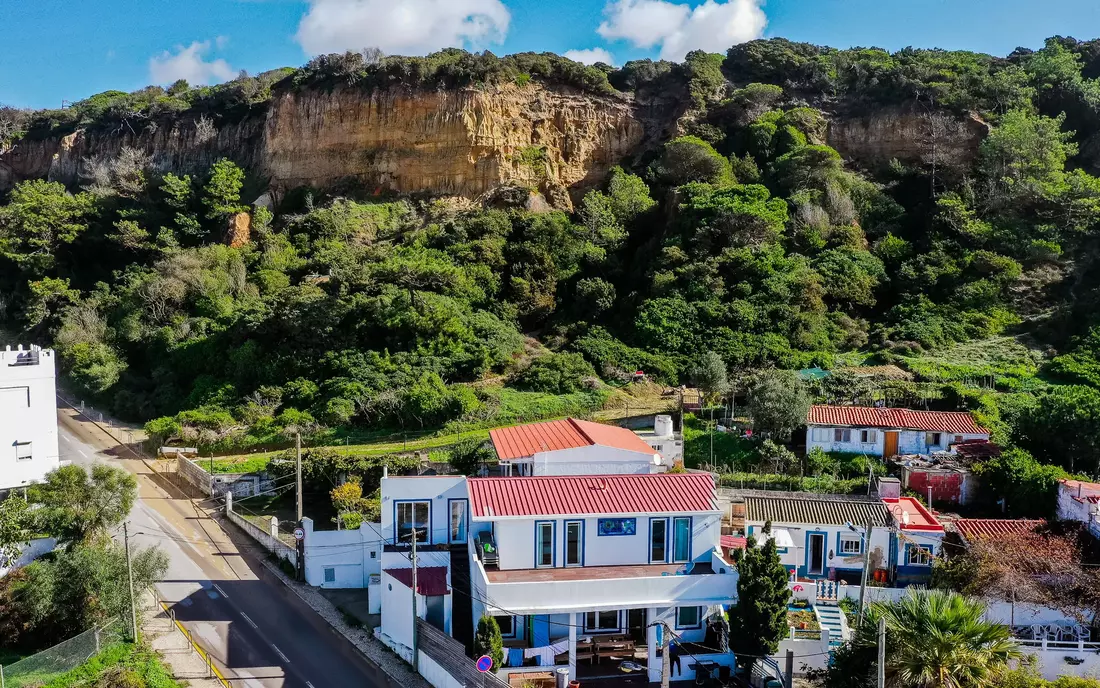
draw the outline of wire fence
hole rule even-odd
[[[0,666],[0,688],[20,688],[47,684],[54,678],[71,670],[82,664],[105,648],[117,642],[129,639],[123,624],[115,621],[104,626],[91,629],[58,644],[50,648],[6,666]]]

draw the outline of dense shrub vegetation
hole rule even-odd
[[[899,363],[919,378],[874,386],[841,376],[812,392],[821,400],[889,398],[972,411],[1014,452],[991,483],[1015,490],[1015,474],[1039,472],[1027,460],[1100,475],[1100,181],[1092,175],[1100,109],[1100,44],[1058,38],[1036,52],[1020,50],[1005,58],[934,50],[835,50],[777,39],[736,45],[724,56],[693,51],[682,64],[637,60],[619,68],[580,65],[547,53],[499,57],[450,49],[420,59],[361,54],[320,56],[302,68],[240,78],[220,86],[101,94],[60,112],[0,112],[10,139],[71,127],[134,128],[171,116],[218,120],[261,108],[277,89],[523,86],[533,79],[602,94],[630,91],[641,102],[678,101],[685,135],[660,142],[577,200],[575,213],[469,208],[431,201],[293,191],[277,208],[252,207],[251,241],[235,249],[224,242],[228,221],[255,199],[258,185],[229,160],[187,175],[156,169],[136,150],[93,165],[77,189],[41,180],[19,183],[0,204],[0,289],[6,326],[57,348],[70,382],[126,417],[147,420],[156,438],[182,437],[212,449],[280,442],[293,430],[323,438],[333,431],[458,430],[593,411],[638,369],[662,384],[698,383],[711,401],[768,389],[749,370],[839,366],[850,360]],[[828,118],[896,106],[923,113],[930,131],[967,111],[985,119],[991,128],[972,161],[856,170],[825,142]],[[736,472],[788,461],[779,450],[720,440],[714,462]],[[854,479],[860,472],[840,458],[814,456],[787,471]],[[769,384],[800,413],[807,398],[773,375]],[[775,413],[765,433],[783,440],[792,423]],[[711,459],[696,441],[688,460]]]

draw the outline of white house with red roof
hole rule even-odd
[[[1074,520],[1085,524],[1094,532],[1100,532],[1100,484],[1068,479],[1059,480],[1057,496],[1056,511],[1057,518],[1061,520]]]
[[[813,405],[807,416],[807,449],[820,448],[826,451],[850,452],[887,457],[909,454],[928,454],[949,450],[955,445],[976,440],[989,440],[989,431],[976,423],[969,412],[950,412],[870,407]]]
[[[625,428],[570,418],[495,429],[490,432],[490,438],[504,475],[532,476],[653,473],[667,469],[671,463],[664,460],[661,453],[655,450],[635,432]]]

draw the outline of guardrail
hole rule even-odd
[[[184,626],[175,616],[174,609],[153,589],[153,595],[157,606],[161,607],[168,617],[173,625],[184,637],[193,651],[206,663],[208,678],[217,680],[224,688],[232,688],[230,680],[225,677],[214,663],[209,653],[196,642],[191,631]]]

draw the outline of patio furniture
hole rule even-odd
[[[556,680],[552,672],[540,671],[538,672],[532,672],[512,673],[508,675],[508,685],[512,688],[522,688],[528,686],[535,688],[556,688]]]
[[[595,658],[595,652],[594,645],[591,639],[587,639],[585,640],[578,640],[576,644],[576,659],[578,662],[583,661],[593,662]]]
[[[491,531],[482,531],[476,536],[477,553],[482,562],[486,566],[499,566],[499,561],[498,551]]]
[[[598,639],[594,641],[595,643],[595,654],[598,662],[601,659],[610,659],[618,657],[632,658],[635,650],[635,641],[626,639]]]

